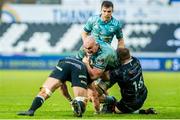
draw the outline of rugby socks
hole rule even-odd
[[[33,111],[34,113],[40,106],[41,108],[41,106],[44,102],[44,98],[42,96],[39,96],[35,97],[29,110],[29,111]]]

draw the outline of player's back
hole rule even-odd
[[[127,64],[123,65],[116,70],[117,73],[119,77],[120,78],[116,79],[116,80],[121,89],[121,95],[123,100],[127,102],[133,102],[137,100],[138,99],[145,99],[147,94],[147,90],[145,85],[144,84],[143,76],[142,73],[142,69],[139,60],[136,58],[132,57],[132,61]]]

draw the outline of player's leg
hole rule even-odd
[[[116,106],[115,109],[116,113],[131,113],[137,110],[138,109],[134,109],[133,106],[134,103],[130,102],[132,103],[126,103],[126,100],[125,102],[122,98],[120,101],[116,102]]]
[[[137,112],[140,114],[157,114],[156,110],[153,108],[149,108],[147,109],[141,109]]]
[[[88,80],[87,75],[87,70],[85,65],[81,62],[74,62],[74,63],[71,68],[71,81],[73,89],[74,97],[75,97],[72,102],[72,106],[73,110],[75,116],[79,117],[83,116],[82,115],[85,111],[86,105],[88,100],[87,97],[87,83],[88,85],[87,78]]]
[[[40,90],[40,91],[36,97],[34,99],[31,105],[31,106],[28,111],[23,112],[19,112],[18,115],[22,115],[33,116],[35,111],[40,107],[41,107],[45,100],[49,98],[55,90],[59,87],[61,83],[60,84],[60,80],[56,79],[57,78],[48,77],[46,81],[44,83]]]
[[[91,86],[90,84],[87,90],[88,94],[88,99],[92,102],[95,112],[95,114],[99,114],[100,112],[100,103],[98,95],[98,91],[97,93],[96,89],[94,85],[94,81],[92,84],[91,82]]]
[[[139,113],[139,110],[143,105],[147,95],[147,93],[148,92],[144,91],[144,95],[140,95],[139,97],[135,98],[133,99],[135,100],[129,101],[128,99],[122,98],[120,101],[116,102],[116,110],[115,108],[117,114],[118,113]]]
[[[101,110],[101,113],[114,113],[115,112],[116,98],[113,96],[106,95],[103,97],[101,97],[101,101],[103,102],[100,112]]]
[[[85,111],[88,99],[87,98],[87,89],[81,87],[75,86],[73,88],[73,92],[75,97],[72,102],[73,112],[74,110],[74,115],[78,117],[82,117],[82,115]]]
[[[141,93],[140,94],[139,101],[141,102],[138,104],[142,104],[141,105],[138,110],[133,112],[133,113],[146,114],[157,114],[157,112],[153,109],[155,108],[141,109],[140,109],[143,105],[147,97],[147,95],[148,91],[146,87],[145,86],[145,90]]]
[[[116,101],[115,97],[111,96],[109,96],[107,92],[108,86],[109,81],[104,81],[100,79],[96,80],[94,83],[96,84],[94,85],[96,90],[98,93],[98,97],[99,101],[103,104],[101,104],[102,106],[100,112],[103,113],[112,113],[114,112],[114,108]]]
[[[116,113],[126,113],[141,114],[156,114],[156,112],[153,108],[145,109],[140,109],[143,105],[146,99],[147,95],[147,89],[143,89],[145,90],[139,93],[139,97],[135,99],[135,100],[131,102],[127,102],[127,100],[122,99],[118,102],[116,104]]]

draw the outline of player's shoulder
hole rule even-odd
[[[90,19],[87,20],[94,22],[98,20],[100,18],[99,15],[94,15],[88,18]]]
[[[132,56],[131,67],[134,69],[142,69],[141,66],[140,60],[137,58]]]
[[[124,22],[113,17],[112,18],[111,23],[115,26],[121,27],[122,29]]]
[[[138,63],[140,64],[140,60],[136,57],[132,56],[132,58],[133,62]]]

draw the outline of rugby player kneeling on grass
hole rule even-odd
[[[147,97],[147,93],[148,93],[146,86],[145,86],[143,77],[142,70],[139,60],[137,58],[130,56],[130,51],[126,48],[118,48],[117,51],[118,58],[120,62],[120,66],[117,68],[108,72],[107,76],[104,78],[108,79],[106,81],[100,80],[96,81],[96,87],[100,94],[103,94],[100,101],[104,102],[103,106],[101,110],[101,113],[130,113],[149,114],[156,114],[155,110],[152,108],[146,109],[148,110],[140,109],[143,105]],[[122,91],[120,91],[121,95],[121,100],[117,102],[115,98],[116,97],[105,95],[104,92],[109,88],[113,86],[116,82]]]
[[[81,117],[85,110],[87,102],[87,71],[86,67],[83,62],[75,58],[71,57],[66,57],[63,59],[59,60],[58,64],[44,83],[38,94],[34,99],[31,106],[28,111],[20,112],[19,111],[18,115],[33,116],[35,111],[43,104],[46,99],[48,99],[57,88],[62,88],[63,90],[63,94],[71,103],[73,110],[75,116],[80,117]],[[72,100],[70,95],[69,94],[65,83],[66,81],[70,81],[72,85],[73,91],[75,98]]]

